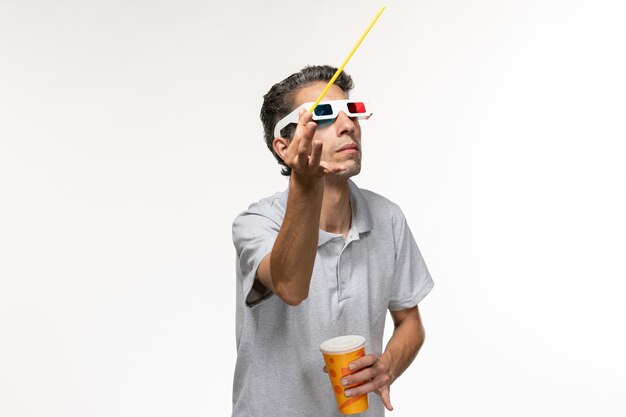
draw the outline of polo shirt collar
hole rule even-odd
[[[356,235],[354,239],[350,239],[350,236],[347,238],[351,240],[356,240],[362,233],[366,233],[372,230],[373,226],[373,222],[368,202],[362,191],[358,187],[351,179],[348,182],[350,193],[350,201],[352,213],[352,222],[349,234]],[[326,243],[336,236],[321,229],[319,231],[318,243],[318,247]]]

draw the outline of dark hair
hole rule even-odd
[[[291,75],[280,82],[273,85],[266,95],[264,95],[264,99],[260,115],[264,130],[264,137],[267,146],[282,167],[281,174],[287,176],[291,175],[291,169],[287,166],[279,155],[273,150],[274,130],[277,122],[295,109],[295,96],[298,91],[318,81],[328,82],[333,76],[338,69],[330,66],[324,65],[322,66],[307,66],[300,71]],[[334,83],[348,95],[354,86],[352,78],[346,73],[342,71]],[[295,130],[295,126],[291,124],[281,130],[282,137],[291,139]]]

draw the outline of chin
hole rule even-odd
[[[361,166],[360,162],[354,161],[354,163],[350,164],[346,164],[347,168],[347,170],[341,173],[337,174],[339,177],[344,178],[349,178],[355,176],[359,174],[361,170]]]

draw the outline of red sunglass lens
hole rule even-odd
[[[348,111],[351,113],[356,114],[365,113],[366,111],[365,104],[362,102],[350,102],[346,105],[348,106]]]

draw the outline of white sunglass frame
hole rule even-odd
[[[345,99],[343,100],[335,100],[321,101],[317,106],[326,105],[330,105],[333,111],[333,114],[323,115],[316,115],[314,111],[312,121],[320,121],[338,118],[339,112],[343,111],[347,116],[365,120],[369,119],[374,112],[369,111],[369,103],[363,100],[349,99]],[[290,124],[299,122],[299,111],[304,108],[307,111],[315,102],[308,102],[301,105],[286,116],[277,123],[274,130],[274,138],[280,137],[280,131]],[[364,113],[353,113],[348,110],[348,103],[363,103],[367,112]]]

